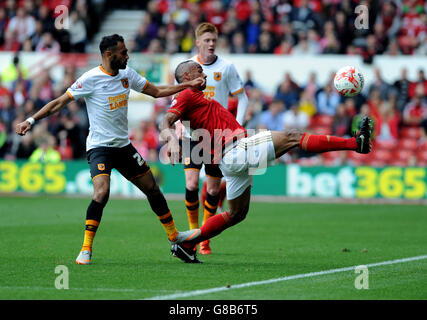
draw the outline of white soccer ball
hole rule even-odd
[[[364,78],[362,74],[356,67],[352,66],[346,66],[340,69],[339,69],[334,78],[334,85],[337,90],[340,94],[344,96],[351,97],[355,96],[359,94],[363,88],[364,84]]]

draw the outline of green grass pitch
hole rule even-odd
[[[260,285],[249,285],[243,288],[233,288],[233,285],[277,278],[419,256],[427,254],[427,214],[424,206],[404,205],[281,203],[252,203],[247,219],[240,224],[227,230],[212,240],[213,256],[199,256],[205,263],[200,265],[185,264],[170,255],[170,249],[163,228],[145,200],[110,199],[94,242],[94,255],[90,266],[79,266],[74,261],[82,245],[85,213],[90,199],[57,197],[46,195],[31,197],[0,197],[0,204],[0,299],[143,299],[178,294],[177,299],[256,299],[267,300],[306,299],[427,299],[427,259],[369,267],[369,289],[355,289],[356,274],[354,270],[300,278]],[[179,230],[188,229],[183,201],[168,201]],[[54,271],[59,264],[68,267],[68,290],[55,289],[55,280],[60,274]],[[223,288],[229,285],[230,289],[184,297],[178,295],[200,289]]]

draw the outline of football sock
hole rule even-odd
[[[161,223],[164,228],[168,238],[171,241],[175,241],[177,237],[178,233],[171,213],[169,209],[165,198],[163,194],[158,189],[158,192],[154,192],[150,194],[147,194],[147,198],[153,211],[158,217]]]
[[[304,133],[301,139],[300,144],[300,148],[307,151],[317,153],[329,151],[346,150],[356,150],[358,146],[355,137],[349,138],[343,138],[334,136],[326,135],[316,135]]]
[[[215,215],[208,219],[200,229],[201,233],[197,239],[193,241],[185,242],[181,243],[181,245],[187,248],[192,248],[198,243],[206,240],[218,235],[223,231],[232,225],[231,219],[227,211],[216,215]]]
[[[87,250],[92,251],[92,247],[94,238],[101,220],[103,209],[105,205],[92,200],[88,207],[86,215],[85,229],[82,251]]]
[[[169,240],[173,242],[174,240],[175,242],[178,234],[171,212],[169,210],[169,212],[161,216],[158,216],[159,219],[165,230]]]
[[[195,229],[199,227],[198,218],[199,220],[199,197],[198,195],[199,189],[193,190],[186,189],[185,197],[185,201],[190,229]]]
[[[218,205],[220,195],[218,194],[214,196],[207,193],[206,198],[206,199],[204,202],[204,214],[203,225],[210,217],[215,216]]]

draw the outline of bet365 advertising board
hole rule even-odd
[[[349,166],[335,167],[309,167],[294,165],[277,165],[267,169],[266,173],[259,175],[254,175],[253,195],[304,197],[370,199],[376,198],[418,200],[427,198],[427,169],[423,167],[392,167],[376,168],[367,166],[353,167]],[[91,195],[92,186],[88,163],[84,161],[76,161],[52,163],[0,161],[0,193],[6,194],[18,192],[35,193]],[[181,165],[172,166],[159,163],[151,163],[150,167],[158,182],[165,194],[183,194],[185,190],[184,172]],[[141,197],[141,192],[117,172],[113,170],[111,178],[111,194],[129,197]]]

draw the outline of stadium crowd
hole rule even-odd
[[[250,1],[246,0],[176,1],[159,0],[146,2],[132,2],[131,6],[146,10],[146,14],[133,42],[128,45],[135,52],[169,53],[194,51],[193,29],[200,21],[208,21],[216,25],[220,32],[216,53],[326,54],[330,53],[362,55],[366,63],[370,63],[375,55],[427,55],[427,3],[418,0],[378,1],[379,6],[370,8],[369,29],[353,29],[355,1],[319,0],[268,0]],[[14,127],[49,101],[64,92],[76,79],[76,68],[70,65],[66,67],[63,79],[57,83],[53,81],[47,69],[35,79],[29,78],[28,66],[23,65],[19,58],[19,51],[84,52],[87,41],[97,29],[99,22],[94,16],[103,8],[94,6],[95,1],[84,0],[68,1],[70,7],[70,23],[75,23],[78,32],[54,29],[54,7],[67,1],[29,0],[6,0],[0,8],[0,50],[17,52],[9,67],[2,72],[0,79],[0,158],[7,159],[54,160],[85,159],[85,140],[89,127],[84,101],[74,101],[61,113],[39,122],[30,133],[23,137],[14,134]],[[280,130],[294,128],[315,133],[350,137],[364,115],[370,115],[374,121],[375,154],[369,159],[374,166],[392,162],[399,165],[427,165],[427,119],[427,80],[424,70],[420,69],[416,78],[408,78],[407,71],[403,69],[399,80],[389,83],[383,79],[380,70],[376,69],[373,85],[355,98],[342,98],[333,87],[333,73],[327,85],[319,85],[314,71],[306,83],[298,83],[293,79],[291,71],[285,74],[274,95],[264,93],[250,71],[242,75],[249,101],[245,122],[245,128]],[[170,101],[166,98],[156,100],[152,115],[131,132],[131,139],[142,156],[151,162],[158,159],[159,142],[158,123]],[[282,158],[284,162],[296,161],[302,164],[334,164],[357,163],[363,161],[357,154],[344,152],[333,158],[326,154],[319,156],[294,152]],[[375,4],[375,1],[357,1],[358,4]],[[107,1],[106,6],[116,4],[115,0]],[[230,96],[230,107],[237,103]],[[131,1],[121,0],[122,7]]]

